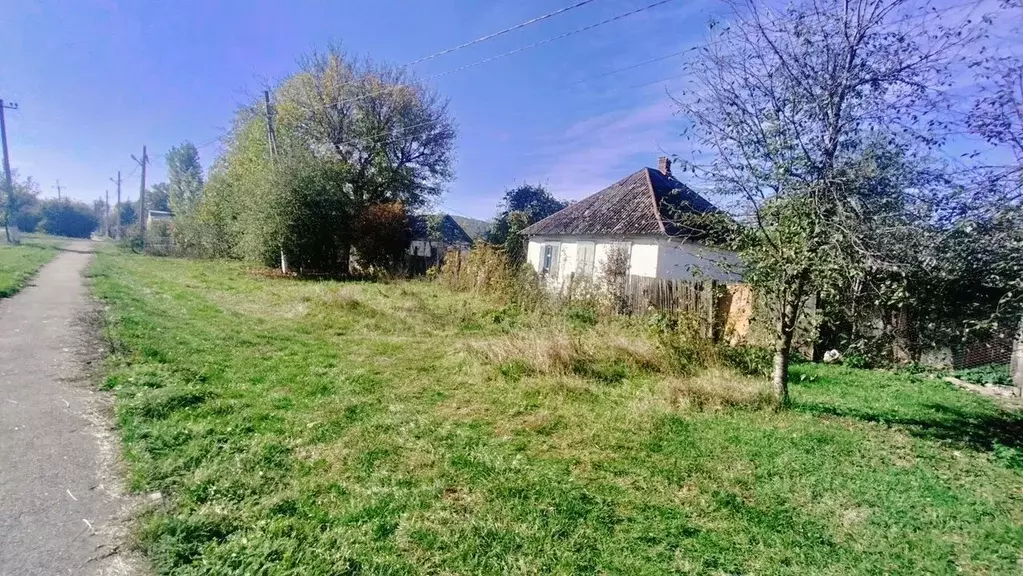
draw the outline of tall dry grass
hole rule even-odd
[[[691,376],[666,380],[664,388],[664,399],[670,409],[709,411],[739,407],[755,409],[764,409],[776,406],[775,398],[769,383],[765,380],[742,376],[731,370],[718,367],[711,367]]]
[[[445,259],[438,276],[439,280],[452,290],[488,296],[506,302],[515,304],[525,310],[550,310],[555,308],[555,298],[539,281],[534,271],[529,265],[513,266],[509,265],[506,253],[498,247],[481,243],[466,253],[449,253]]]
[[[663,372],[666,368],[663,358],[656,346],[644,339],[595,331],[574,334],[563,330],[555,330],[546,334],[515,333],[503,337],[468,343],[470,351],[487,361],[496,365],[518,364],[539,375],[559,375],[578,374],[590,366],[601,364],[616,364],[641,372]]]

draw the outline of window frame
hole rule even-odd
[[[577,254],[576,273],[581,276],[592,277],[595,272],[595,268],[596,242],[590,241],[582,241],[577,243]]]

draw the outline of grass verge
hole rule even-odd
[[[105,385],[114,390],[132,490],[164,494],[140,519],[139,541],[161,574],[587,574],[730,574],[1019,573],[1023,535],[1023,421],[989,402],[930,380],[832,367],[795,367],[792,410],[765,410],[761,382],[716,372],[685,379],[665,374],[639,328],[623,324],[582,325],[528,316],[427,283],[367,284],[274,279],[254,275],[238,264],[150,258],[103,251],[92,266],[93,290],[108,303],[107,330],[113,352]]]
[[[0,244],[0,298],[10,297],[19,291],[24,285],[38,270],[41,266],[49,262],[56,254],[59,248],[66,242],[62,239],[41,235],[25,235],[20,244],[15,245],[5,244]]]

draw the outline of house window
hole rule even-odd
[[[588,277],[592,276],[594,272],[595,246],[593,242],[580,242],[577,246],[577,274]]]
[[[560,245],[556,243],[544,245],[541,254],[541,274],[549,274],[553,276],[558,276],[559,256]]]

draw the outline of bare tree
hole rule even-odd
[[[710,164],[691,164],[691,168],[715,183],[720,192],[738,195],[750,225],[741,243],[748,281],[777,303],[775,360],[772,378],[780,404],[788,401],[788,369],[793,334],[806,300],[814,294],[825,293],[871,266],[883,265],[883,255],[871,245],[862,199],[864,179],[874,178],[867,158],[879,149],[893,150],[907,159],[941,143],[943,112],[949,105],[944,92],[953,84],[953,61],[976,36],[969,27],[947,26],[929,4],[899,0],[799,0],[778,11],[762,8],[751,0],[736,0],[726,26],[691,63],[694,89],[674,96],[681,113],[692,123],[687,131],[699,145],[698,154],[711,153]]]

